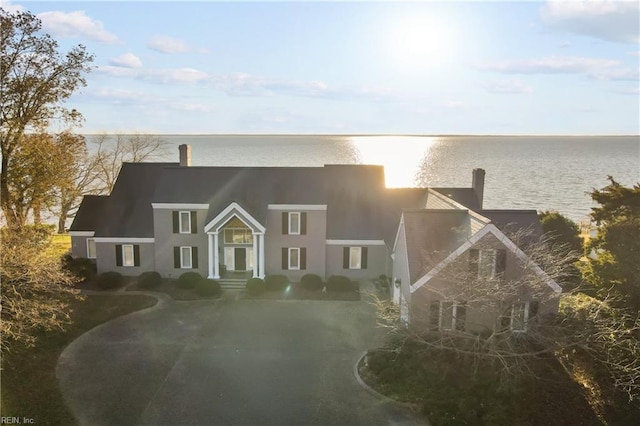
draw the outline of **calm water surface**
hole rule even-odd
[[[172,148],[166,160],[177,161],[177,146],[186,142],[192,146],[192,162],[194,166],[216,165],[239,166],[320,166],[326,164],[381,164],[385,166],[387,185],[395,187],[414,186],[440,186],[469,187],[473,167],[486,169],[485,194],[485,208],[549,209],[559,211],[577,221],[585,220],[593,204],[587,192],[607,184],[607,174],[627,186],[640,182],[640,139],[636,137],[607,137],[505,136],[490,137],[470,136],[447,136],[443,137],[417,136],[231,136],[206,135],[162,135]]]

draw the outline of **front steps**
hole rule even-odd
[[[222,278],[218,280],[220,284],[222,290],[244,290],[245,288],[247,279],[238,279]]]

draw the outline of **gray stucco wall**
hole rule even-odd
[[[97,266],[97,272],[99,273],[111,271],[115,271],[120,273],[125,276],[137,276],[142,272],[155,270],[154,247],[154,243],[112,243],[96,242]],[[132,244],[140,246],[140,266],[127,267],[123,266],[116,266],[116,244]]]
[[[208,241],[204,229],[207,210],[196,210],[197,224],[197,234],[185,234],[173,233],[173,218],[172,214],[173,210],[167,209],[154,209],[153,213],[154,221],[155,249],[155,259],[156,271],[164,277],[175,278],[179,277],[182,273],[192,271],[197,272],[206,277],[208,274]],[[174,268],[174,247],[183,246],[198,247],[198,269],[186,269]]]
[[[80,236],[71,236],[71,251],[72,257],[77,258],[87,258],[87,239],[92,237]]]
[[[344,247],[350,247],[352,246],[334,245],[326,245],[326,274],[327,278],[333,275],[342,275],[348,277],[353,280],[377,279],[381,274],[387,274],[387,259],[389,255],[386,245],[356,245],[359,247],[367,247],[367,269],[347,269],[343,268],[343,253]]]
[[[325,278],[326,252],[325,248],[326,236],[326,210],[293,210],[307,213],[307,235],[282,235],[282,216],[283,210],[269,210],[267,214],[265,241],[265,275],[282,274],[288,276],[291,281],[297,282],[304,274],[313,273]],[[306,270],[282,270],[282,251],[283,247],[290,248],[306,248]]]

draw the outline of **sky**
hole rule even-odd
[[[86,86],[69,99],[66,106],[80,111],[85,118],[82,133],[111,132],[115,133],[146,132],[160,134],[289,134],[640,134],[640,1],[456,2],[296,2],[60,1],[0,1],[0,6],[10,11],[27,10],[41,18],[44,30],[57,40],[62,53],[80,43],[96,56]]]

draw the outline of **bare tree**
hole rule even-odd
[[[115,183],[121,167],[124,162],[140,162],[159,159],[165,156],[168,151],[168,143],[157,135],[143,134],[124,135],[120,134],[113,135],[101,134],[96,136],[94,142],[97,146],[96,151],[91,160],[91,165],[94,169],[98,184],[100,193],[108,193],[112,190]]]

